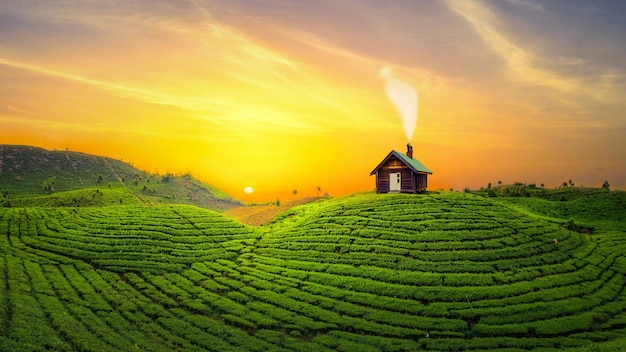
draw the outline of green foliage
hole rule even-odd
[[[596,229],[592,236],[572,231],[573,227],[587,228],[589,220],[608,209],[622,209],[619,192],[596,194],[597,206],[584,197],[559,203],[535,197],[484,198],[470,193],[448,192],[414,195],[365,193],[310,203],[290,209],[265,226],[252,228],[217,213],[186,205],[42,206],[52,198],[58,204],[90,194],[114,201],[130,194],[122,188],[102,190],[93,188],[81,193],[59,192],[41,199],[38,207],[0,208],[0,350],[114,351],[331,351],[498,350],[502,351],[541,350],[607,351],[623,345],[626,325],[626,269],[624,229],[616,225],[620,215],[595,220]],[[148,189],[161,181],[151,179]]]
[[[190,204],[203,207],[211,210],[222,211],[241,205],[239,201],[213,186],[201,183],[189,174],[181,175],[168,174],[162,177],[144,172],[123,161],[76,152],[64,151],[50,151],[39,148],[23,146],[0,145],[0,159],[2,163],[0,170],[0,184],[3,188],[4,199],[0,199],[0,206],[95,206],[142,203],[147,204]],[[103,191],[110,190],[107,194],[113,196],[94,199],[91,192],[95,190]],[[114,196],[117,192],[126,193],[122,196]],[[11,193],[11,201],[7,198]],[[46,200],[46,196],[53,197]]]
[[[61,192],[57,192],[53,194],[45,196],[27,197],[19,198],[12,200],[13,206],[18,207],[93,207],[113,205],[140,205],[141,203],[137,197],[129,190],[125,188],[115,188],[111,189],[105,188],[87,188],[85,189]]]
[[[573,220],[582,228],[594,227],[595,224],[602,223],[611,222],[611,227],[626,229],[623,225],[626,224],[626,192],[620,191],[615,191],[609,192],[602,189],[579,189],[576,188],[565,191],[560,190],[547,193],[545,197],[517,198],[497,198],[505,204],[511,204],[542,216],[560,219],[566,222]]]

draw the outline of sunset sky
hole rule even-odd
[[[149,172],[189,173],[249,202],[289,198],[295,188],[300,196],[315,195],[317,186],[332,196],[374,188],[374,178],[368,174],[393,148],[404,153],[407,140],[398,113],[386,95],[379,71],[384,67],[419,91],[418,120],[412,141],[415,156],[435,173],[429,178],[429,190],[486,186],[488,182],[526,182],[556,186],[571,179],[576,185],[599,186],[608,179],[614,189],[626,187],[626,1],[463,1],[363,1],[215,0],[166,1],[138,0],[88,1],[24,1],[0,0],[0,142],[79,151],[121,159]],[[254,187],[253,194],[243,194],[246,186]]]

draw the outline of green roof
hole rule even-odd
[[[392,153],[394,153],[404,162],[412,168],[417,172],[425,172],[431,174],[432,174],[432,171],[415,158],[411,158],[407,155],[393,150]]]
[[[403,163],[411,168],[415,172],[423,172],[431,174],[433,173],[432,171],[415,158],[410,158],[408,155],[392,150],[383,160],[371,173],[370,175],[375,173],[379,167],[383,165],[389,158],[389,157],[393,155],[400,159]]]

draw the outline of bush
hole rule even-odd
[[[588,312],[573,316],[569,316],[536,322],[529,325],[534,329],[536,334],[541,335],[556,335],[578,331],[582,331],[589,330],[594,322],[594,313]]]

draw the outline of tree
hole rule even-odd
[[[104,179],[102,174],[99,174],[97,180],[97,184],[100,185],[103,183]]]
[[[604,188],[608,190],[610,190],[610,185],[608,180],[605,180],[602,186],[602,188]]]
[[[487,189],[491,189],[491,185],[492,186],[490,181],[487,186]]]
[[[280,207],[281,203],[279,198],[277,197],[276,201],[275,203],[277,207]]]
[[[45,181],[43,182],[42,186],[43,190],[51,193],[54,192],[55,188],[55,181],[54,177],[50,177]]]
[[[298,193],[297,189],[295,189],[292,191],[293,195],[297,195]]]
[[[499,184],[497,185],[501,185],[502,183],[502,182],[500,179],[497,183]]]
[[[573,218],[569,218],[567,222],[565,227],[570,230],[572,231],[579,232],[580,230],[580,225],[576,224],[574,219]]]
[[[317,193],[316,196],[319,197],[319,192],[321,192],[321,188],[322,187],[318,186],[316,188]]]
[[[526,197],[530,197],[531,194],[530,193],[527,188],[528,187],[522,186],[519,189],[519,195],[522,196]]]

